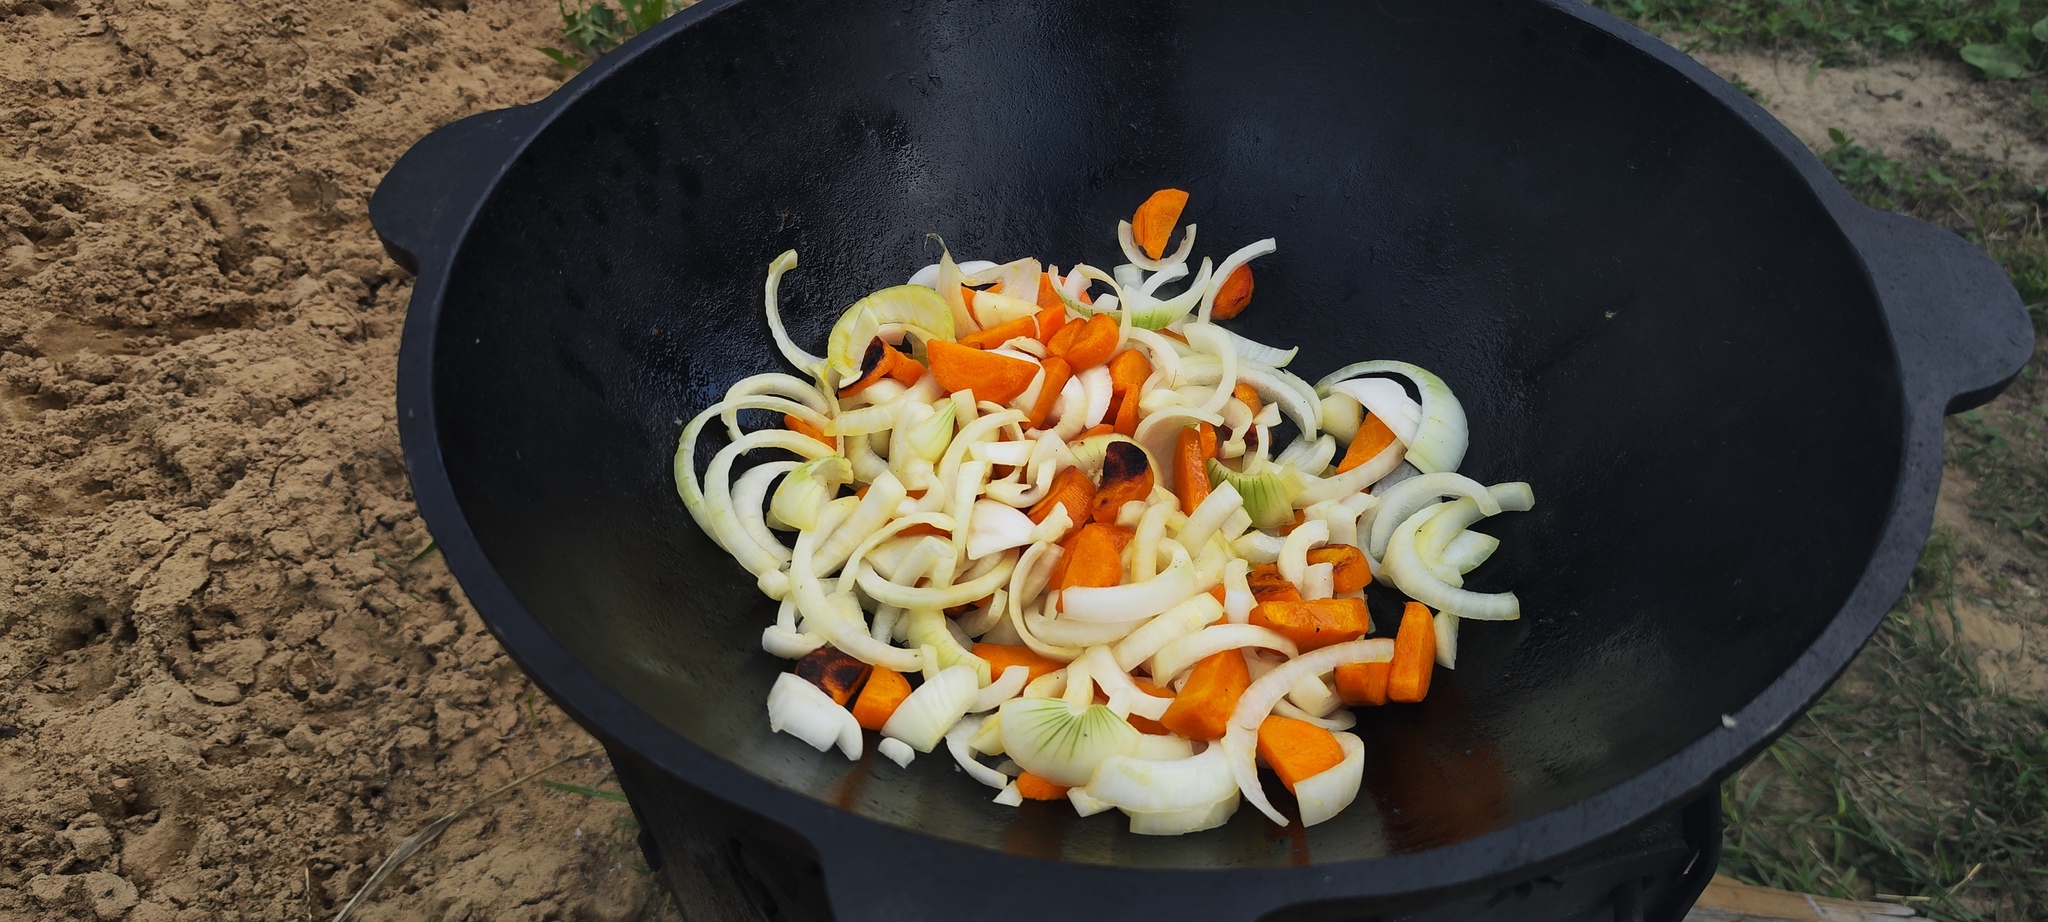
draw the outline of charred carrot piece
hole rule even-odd
[[[1042,428],[1060,399],[1062,390],[1071,376],[1070,365],[1062,358],[1053,356],[1047,358],[1042,365],[1044,379],[1036,400],[1029,413],[1026,424],[1028,428]]]
[[[942,340],[934,340],[926,344],[932,374],[941,387],[949,392],[972,391],[976,399],[1007,404],[1025,391],[1040,369],[1035,363]]]
[[[1225,278],[1219,289],[1211,311],[1211,319],[1226,320],[1236,317],[1248,304],[1253,292],[1253,276],[1249,265],[1241,265]]]
[[[1388,678],[1387,695],[1389,701],[1410,703],[1422,701],[1428,691],[1435,661],[1434,616],[1424,604],[1411,601],[1405,605],[1401,623],[1395,638],[1395,649]]]
[[[1233,397],[1244,403],[1254,417],[1263,409],[1263,402],[1256,389],[1249,384],[1242,382],[1238,382],[1233,389]]]
[[[1092,512],[1093,521],[1109,524],[1115,523],[1118,513],[1125,503],[1149,499],[1155,484],[1155,478],[1144,450],[1134,443],[1126,441],[1111,441],[1105,448],[1101,482],[1096,491]]]
[[[1370,629],[1370,617],[1364,600],[1356,598],[1332,598],[1328,599],[1262,602],[1253,608],[1248,623],[1269,628],[1289,638],[1303,652],[1363,637]],[[1433,639],[1430,654],[1433,662]]]
[[[1307,559],[1309,564],[1328,563],[1333,565],[1334,591],[1340,593],[1360,591],[1372,581],[1369,565],[1362,551],[1356,547],[1348,545],[1332,545],[1313,549],[1308,552]]]
[[[1257,753],[1291,792],[1299,781],[1316,775],[1341,763],[1344,757],[1342,746],[1330,731],[1304,721],[1275,715],[1266,717],[1258,729]]]
[[[1134,212],[1132,226],[1134,239],[1150,258],[1159,259],[1163,254],[1172,230],[1177,223],[1189,198],[1188,192],[1167,187],[1154,193]]]
[[[873,669],[865,685],[860,692],[851,710],[858,724],[866,729],[879,731],[911,692],[910,684],[902,675],[890,670],[878,667]]]
[[[1206,466],[1209,455],[1203,449],[1200,428],[1191,425],[1182,429],[1176,439],[1173,462],[1174,484],[1184,514],[1191,514],[1211,492],[1207,478]]]
[[[861,378],[839,389],[838,394],[842,397],[853,397],[876,382],[888,378],[907,384],[913,383],[925,373],[924,367],[913,358],[880,339],[871,341],[863,357]]]
[[[853,699],[868,680],[874,667],[832,647],[826,645],[798,659],[794,670],[798,676],[823,690],[837,703],[843,706]]]
[[[1347,705],[1377,706],[1387,704],[1388,681],[1392,664],[1388,662],[1342,664],[1333,671],[1340,699]]]
[[[833,439],[827,436],[818,428],[791,414],[785,414],[783,418],[785,428],[812,437],[828,446],[837,447]]]
[[[1240,698],[1251,682],[1248,667],[1240,650],[1232,649],[1213,654],[1197,662],[1188,679],[1160,719],[1161,724],[1175,733],[1192,740],[1214,741],[1223,737],[1228,729],[1228,722]]]
[[[1375,415],[1367,413],[1337,469],[1338,473],[1343,473],[1359,466],[1369,460],[1394,442],[1396,438],[1391,429]]]
[[[1056,505],[1064,507],[1073,525],[1063,537],[1062,541],[1073,538],[1091,518],[1097,491],[1094,482],[1083,472],[1074,466],[1063,469],[1056,475],[1047,495],[1034,504],[1027,514],[1034,523],[1044,522]]]

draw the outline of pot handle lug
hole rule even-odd
[[[1850,229],[1881,295],[1903,371],[1922,391],[1943,402],[1943,413],[1953,414],[1977,407],[1995,398],[2020,371],[2033,352],[2034,331],[2026,309],[2003,269],[1986,253],[1948,230],[1911,218],[1858,205],[1867,213]]]
[[[437,129],[413,144],[385,175],[369,199],[369,217],[387,252],[400,265],[412,272],[444,255],[464,219],[504,169],[540,118],[538,105],[524,105],[472,115]]]

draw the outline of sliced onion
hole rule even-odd
[[[1183,811],[1207,806],[1236,794],[1236,785],[1221,747],[1212,746],[1197,755],[1171,760],[1148,759],[1125,755],[1105,759],[1086,786],[1091,796],[1131,813],[1155,813]]]
[[[1151,259],[1136,243],[1133,228],[1129,221],[1120,221],[1118,230],[1119,244],[1126,259],[1133,265],[1148,271],[1162,271],[1173,265],[1185,262],[1192,251],[1196,237],[1196,224],[1186,225],[1180,248],[1158,260]]]
[[[827,361],[822,357],[813,355],[797,347],[787,334],[779,312],[779,286],[782,275],[798,266],[797,252],[792,249],[784,252],[770,263],[764,289],[764,299],[767,321],[773,338],[786,360],[793,366],[807,373],[816,373]]]
[[[1459,534],[1449,542],[1439,559],[1440,563],[1450,567],[1460,574],[1467,573],[1488,560],[1501,543],[1495,536],[1475,531],[1466,531]]]
[[[954,622],[937,609],[925,608],[914,608],[906,611],[907,624],[906,633],[908,644],[915,648],[932,650],[938,667],[966,666],[975,672],[978,687],[990,679],[990,664],[970,651],[970,643],[963,642],[954,633]]]
[[[1250,562],[1240,557],[1232,557],[1226,567],[1224,578],[1225,591],[1224,608],[1226,620],[1239,624],[1247,623],[1249,614],[1256,600],[1248,584],[1248,574]]]
[[[1294,790],[1304,827],[1317,825],[1337,815],[1354,801],[1361,785],[1365,747],[1359,737],[1351,733],[1337,732],[1336,737],[1344,753],[1344,759],[1337,765],[1295,783]]]
[[[1087,409],[1084,418],[1084,428],[1099,425],[1107,414],[1113,393],[1112,383],[1107,365],[1097,365],[1086,370],[1075,376],[1079,380],[1088,400]]]
[[[1281,575],[1299,589],[1305,589],[1305,569],[1307,565],[1307,554],[1310,549],[1328,543],[1329,534],[1327,523],[1319,519],[1308,519],[1284,537],[1281,550],[1276,561]]]
[[[881,729],[882,735],[900,739],[918,751],[929,753],[966,713],[975,698],[979,685],[974,668],[957,664],[942,670],[922,684],[901,702]]]
[[[1021,665],[1013,665],[1006,668],[1001,676],[987,686],[979,690],[969,709],[969,713],[980,713],[995,709],[1004,702],[1018,696],[1024,688],[1029,678],[1029,668]]]
[[[1023,799],[1021,792],[1017,785],[1013,782],[1005,786],[992,800],[996,804],[1014,807],[1021,806]]]
[[[1132,714],[1156,721],[1172,702],[1172,698],[1153,695],[1138,688],[1124,670],[1118,666],[1108,647],[1095,645],[1081,658],[1088,661],[1087,671],[1092,680],[1112,702],[1112,708],[1119,698]]]
[[[1340,708],[1343,704],[1320,676],[1305,676],[1294,683],[1289,689],[1286,699],[1306,713],[1318,717],[1326,717]]]
[[[1433,617],[1433,627],[1436,663],[1448,669],[1455,669],[1458,644],[1458,617],[1447,611],[1439,611]]]
[[[1153,299],[1149,291],[1127,292],[1131,297],[1123,314],[1133,329],[1158,330],[1180,321],[1193,310],[1211,282],[1212,262],[1205,257],[1195,277],[1181,294],[1162,300]],[[1194,228],[1190,227],[1190,238]]]
[[[1207,496],[1188,517],[1176,536],[1184,546],[1204,546],[1222,523],[1243,506],[1242,496],[1226,480],[1213,487]]]
[[[1130,755],[1138,745],[1140,732],[1102,705],[1091,705],[1076,714],[1062,698],[1016,698],[1000,706],[1004,751],[1024,769],[1057,785],[1086,785],[1103,761],[1115,755]]]
[[[919,269],[907,280],[907,284],[935,288],[940,268],[940,263],[933,263]],[[987,260],[969,260],[957,264],[957,269],[963,276],[974,275],[997,267],[997,264]]]
[[[816,686],[792,673],[780,673],[772,687],[766,702],[771,732],[787,732],[822,752],[836,744],[849,759],[859,759],[863,745],[860,728],[853,715]]]
[[[1318,716],[1300,708],[1284,698],[1274,706],[1273,714],[1287,717],[1333,731],[1347,730],[1356,726],[1357,721],[1354,713],[1347,709],[1338,709],[1325,716]]]
[[[1405,444],[1413,444],[1421,423],[1421,407],[1397,381],[1388,378],[1367,377],[1347,380],[1330,385],[1332,393],[1345,395],[1355,400],[1380,420]]]
[[[1193,563],[1182,552],[1165,571],[1148,581],[1110,587],[1072,587],[1062,593],[1060,614],[1066,619],[1097,622],[1126,621],[1136,618],[1150,618],[1184,601],[1196,593]]]
[[[1084,786],[1075,786],[1068,789],[1067,794],[1069,801],[1079,816],[1086,817],[1110,810],[1115,807],[1087,794]]]
[[[875,601],[908,609],[921,608],[946,608],[973,603],[990,595],[1010,577],[1017,557],[1005,551],[1001,557],[987,559],[997,560],[997,564],[978,577],[948,587],[916,587],[904,586],[885,579],[871,567],[863,566],[857,581],[859,588]]]
[[[828,338],[827,368],[840,377],[832,384],[842,386],[858,379],[862,371],[860,364],[869,344],[887,324],[905,324],[919,327],[942,339],[955,339],[956,320],[943,293],[924,286],[900,285],[877,291],[852,304],[835,324]],[[955,288],[954,299],[960,298]]]
[[[1363,408],[1355,399],[1334,393],[1320,398],[1319,407],[1321,425],[1324,430],[1335,436],[1338,440],[1347,444],[1355,439],[1357,431],[1362,422]]]
[[[819,510],[835,496],[839,487],[851,481],[853,477],[852,465],[841,455],[829,455],[789,466],[790,473],[775,491],[768,512],[770,517],[795,531],[816,527]],[[763,469],[773,470],[789,462],[777,462],[758,466],[741,477],[741,486],[735,489],[735,504],[740,503],[742,488]]]
[[[1210,320],[1215,300],[1220,293],[1223,283],[1238,268],[1249,263],[1252,259],[1273,253],[1278,248],[1274,238],[1265,238],[1244,246],[1224,259],[1215,272],[1211,286],[1205,293],[1199,308],[1198,318],[1202,323]]]
[[[1401,374],[1414,382],[1420,395],[1421,423],[1414,438],[1409,444],[1409,460],[1427,474],[1456,470],[1469,445],[1469,426],[1462,406],[1445,382],[1433,373],[1409,363],[1393,361],[1368,361],[1345,366],[1322,379],[1317,386],[1318,392],[1329,393],[1333,384],[1360,376],[1381,373]]]
[[[1390,537],[1396,528],[1425,506],[1436,504],[1445,495],[1469,497],[1475,502],[1475,508],[1483,515],[1491,516],[1499,513],[1502,507],[1485,486],[1465,476],[1450,472],[1440,472],[1414,477],[1380,495],[1382,510],[1375,518],[1366,550],[1369,555],[1379,559],[1386,555]]]
[[[1023,512],[1011,506],[991,500],[981,500],[973,503],[967,531],[966,555],[969,560],[977,560],[990,555],[1032,543],[1034,530],[1037,525]]]
[[[820,578],[834,573],[865,540],[886,526],[890,519],[896,516],[899,505],[908,493],[900,481],[892,475],[885,474],[869,484],[866,495],[860,498],[853,514],[830,533],[817,550],[813,573]]]
[[[1233,816],[1240,802],[1238,795],[1234,794],[1209,806],[1192,810],[1160,813],[1128,813],[1130,830],[1133,834],[1168,836],[1204,831],[1222,826]]]
[[[1284,545],[1285,537],[1255,530],[1246,532],[1232,543],[1234,553],[1255,565],[1271,564],[1277,561]]]
[[[900,766],[907,768],[916,756],[916,751],[898,739],[884,737],[877,747],[878,752]]]
[[[1400,442],[1394,441],[1368,460],[1353,469],[1325,478],[1304,475],[1304,485],[1294,501],[1305,506],[1325,501],[1340,500],[1362,491],[1374,482],[1385,476],[1401,463],[1406,449]]]
[[[1236,363],[1235,378],[1252,386],[1266,402],[1278,407],[1278,411],[1294,422],[1304,438],[1314,439],[1320,430],[1320,400],[1314,388],[1287,371],[1247,360],[1240,360]],[[1221,379],[1220,359],[1204,354],[1189,357],[1183,364],[1181,377],[1175,386],[1213,384]]]
[[[1220,619],[1223,614],[1223,606],[1205,592],[1201,592],[1147,622],[1115,644],[1113,651],[1113,660],[1121,670],[1128,672],[1149,659],[1167,644],[1196,632]],[[1143,714],[1148,718],[1157,719],[1155,715]]]
[[[1192,756],[1196,753],[1192,742],[1176,735],[1142,734],[1139,745],[1133,754],[1134,758],[1150,760],[1171,760],[1184,759]]]
[[[1304,676],[1321,676],[1341,665],[1369,662],[1386,662],[1392,659],[1394,642],[1386,637],[1355,640],[1324,647],[1293,658],[1254,680],[1240,697],[1232,715],[1223,745],[1244,796],[1278,825],[1285,827],[1290,822],[1272,806],[1258,783],[1254,761],[1256,729],[1297,680]]]
[[[1465,530],[1486,515],[1475,500],[1459,499],[1450,503],[1417,531],[1418,550],[1427,562],[1448,562],[1449,548],[1452,542],[1472,533]],[[1507,482],[1486,488],[1501,511],[1527,511],[1533,507],[1534,495],[1528,484],[1520,482]],[[1468,549],[1461,555],[1461,559],[1479,549],[1468,542]],[[1490,545],[1479,557],[1480,561],[1492,552]],[[1490,543],[1497,546],[1497,538]],[[1461,572],[1471,568],[1462,566]]]
[[[736,517],[744,533],[758,545],[786,564],[790,551],[771,530],[769,520],[762,515],[763,504],[768,500],[768,484],[776,477],[796,469],[801,465],[792,461],[780,461],[760,464],[744,473],[733,486],[731,499]],[[823,504],[830,496],[815,497],[812,511]],[[796,530],[796,526],[778,520],[776,524],[785,526],[785,530]],[[773,516],[772,507],[767,515]]]
[[[1080,648],[1117,643],[1147,623],[1146,619],[1112,622],[1090,622],[1049,617],[1038,614],[1026,614],[1025,619],[1033,636],[1045,643],[1067,648],[1076,648],[1078,657]]]
[[[977,760],[969,742],[979,731],[983,718],[969,716],[961,719],[943,736],[949,751],[961,768],[974,780],[1000,790],[1012,784],[1010,778]]]
[[[825,642],[823,638],[815,634],[798,633],[792,629],[777,624],[764,629],[762,637],[762,647],[765,652],[783,659],[799,659],[823,646]]]
[[[1225,623],[1212,625],[1193,635],[1171,642],[1152,657],[1148,670],[1155,685],[1167,682],[1180,672],[1206,657],[1225,650],[1253,647],[1275,650],[1289,657],[1296,656],[1298,649],[1295,644],[1283,635],[1264,627],[1254,625]]]
[[[1332,598],[1335,594],[1334,583],[1334,565],[1330,563],[1319,563],[1306,566],[1300,590],[1303,600],[1316,600]]]

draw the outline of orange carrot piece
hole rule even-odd
[[[1052,306],[1042,309],[1032,317],[1036,332],[1034,337],[1042,343],[1048,342],[1056,333],[1067,325],[1068,318],[1065,306],[1057,303]]]
[[[1115,355],[1109,363],[1113,397],[1115,401],[1114,426],[1116,431],[1127,436],[1134,435],[1138,419],[1138,392],[1153,370],[1151,363],[1141,351],[1129,349]]]
[[[1254,607],[1249,618],[1249,623],[1269,628],[1292,640],[1302,652],[1356,639],[1365,635],[1370,629],[1370,617],[1364,600],[1356,598],[1333,598],[1327,599],[1262,602]]]
[[[1331,731],[1300,720],[1275,715],[1266,717],[1259,727],[1257,747],[1258,754],[1275,773],[1289,790],[1293,791],[1298,782],[1327,770],[1342,762],[1345,752]]]
[[[1357,706],[1378,706],[1388,703],[1388,681],[1392,664],[1388,662],[1341,664],[1334,671],[1338,695],[1345,704]]]
[[[971,653],[989,663],[992,678],[999,678],[1009,666],[1018,665],[1028,668],[1028,680],[1034,680],[1045,674],[1064,668],[1065,664],[1040,655],[1026,646],[978,642],[971,647]]]
[[[1084,430],[1076,436],[1076,441],[1099,435],[1115,434],[1114,426],[1105,422]]]
[[[1375,415],[1367,413],[1337,469],[1338,473],[1346,472],[1366,462],[1395,441],[1395,436],[1391,429]]]
[[[812,437],[828,446],[837,447],[833,439],[827,436],[818,428],[791,414],[785,414],[783,418],[785,428]]]
[[[1333,564],[1334,591],[1338,593],[1358,592],[1373,581],[1368,563],[1362,551],[1356,547],[1348,545],[1329,545],[1308,551],[1307,560],[1309,564],[1328,563]]]
[[[1227,320],[1235,317],[1246,307],[1252,295],[1254,286],[1250,267],[1247,263],[1235,269],[1222,283],[1212,307],[1211,319]]]
[[[1094,521],[1113,525],[1123,504],[1149,499],[1155,484],[1155,478],[1144,450],[1133,442],[1113,440],[1105,447],[1101,481],[1097,488],[1091,516]]]
[[[1048,345],[1048,353],[1063,356],[1077,373],[1109,361],[1116,348],[1119,333],[1118,322],[1106,314],[1097,313],[1082,324],[1069,323]],[[1067,335],[1066,330],[1078,326],[1076,333],[1062,350],[1058,342]]]
[[[1044,379],[1037,398],[1029,412],[1026,423],[1027,428],[1042,428],[1060,399],[1062,389],[1071,376],[1071,369],[1065,359],[1052,355],[1043,362]]]
[[[1068,352],[1085,327],[1087,322],[1079,320],[1072,320],[1064,324],[1049,337],[1044,340],[1048,355],[1063,356]]]
[[[1219,583],[1211,588],[1208,592],[1220,605],[1226,601],[1226,590],[1224,584]]]
[[[1209,455],[1204,452],[1199,427],[1191,425],[1183,428],[1177,436],[1172,464],[1175,477],[1175,488],[1184,514],[1191,514],[1211,492],[1205,468]]]
[[[957,341],[960,345],[970,346],[980,349],[993,349],[1012,339],[1021,337],[1030,338],[1034,337],[1037,329],[1034,316],[1025,316],[983,330],[959,337]]]
[[[1188,679],[1160,719],[1161,724],[1175,733],[1192,740],[1214,741],[1223,738],[1228,728],[1228,721],[1240,698],[1250,683],[1249,669],[1241,651],[1233,649],[1213,654],[1197,662]]]
[[[898,707],[912,693],[909,683],[902,674],[876,666],[850,709],[859,725],[866,729],[879,731]]]
[[[1297,509],[1294,513],[1294,518],[1288,523],[1282,526],[1280,530],[1283,535],[1290,534],[1306,521],[1304,509]]]
[[[1059,785],[1027,771],[1020,773],[1015,782],[1019,793],[1024,799],[1043,801],[1063,801],[1067,799],[1068,786]]]
[[[941,387],[950,392],[972,390],[976,399],[1007,404],[1025,391],[1040,369],[1035,363],[937,339],[926,344],[932,374]]]
[[[1247,406],[1254,417],[1263,409],[1263,402],[1256,389],[1249,384],[1242,382],[1238,382],[1233,389],[1233,396]]]
[[[874,667],[830,646],[823,646],[800,658],[795,664],[794,671],[798,676],[824,691],[837,703],[844,706],[862,689]]]
[[[1204,457],[1218,457],[1218,435],[1214,426],[1206,421],[1199,424],[1202,449]]]
[[[908,355],[879,339],[871,340],[863,357],[862,365],[863,373],[858,380],[839,389],[838,393],[842,398],[856,395],[874,383],[885,378],[890,378],[906,384],[914,383],[925,371],[924,366]]]
[[[1058,308],[1064,310],[1064,303],[1059,297],[1050,272],[1042,272],[1039,278],[1039,283],[1036,295],[1036,303],[1039,307],[1047,309]]]
[[[1132,225],[1134,239],[1150,258],[1159,259],[1163,254],[1172,230],[1177,223],[1190,196],[1185,191],[1169,188],[1154,192],[1134,213]]]
[[[1435,661],[1435,645],[1433,615],[1424,604],[1411,601],[1406,604],[1395,640],[1395,648],[1388,679],[1387,697],[1389,701],[1411,703],[1422,701],[1429,688]]]
[[[1046,496],[1033,505],[1026,515],[1035,523],[1042,523],[1051,513],[1055,505],[1063,506],[1073,524],[1062,537],[1062,541],[1073,538],[1091,518],[1097,490],[1092,480],[1078,468],[1070,467],[1061,470],[1056,476]]]
[[[1247,575],[1248,583],[1256,601],[1260,603],[1280,601],[1300,601],[1301,597],[1296,586],[1280,574],[1277,564],[1265,564],[1252,568]]]
[[[1073,587],[1107,587],[1119,585],[1122,578],[1121,548],[1124,541],[1118,541],[1120,529],[1091,523],[1067,543],[1067,551],[1062,557],[1064,572],[1060,574],[1056,584],[1062,590]]]

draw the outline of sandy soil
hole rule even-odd
[[[554,5],[532,0],[365,0],[359,3],[0,0],[0,919],[264,920],[329,917],[398,839],[485,791],[593,745],[531,689],[461,598],[412,509],[392,418],[394,352],[411,279],[384,258],[365,218],[365,200],[383,171],[414,138],[461,115],[538,98],[562,79],[532,48],[556,40]],[[649,898],[621,807],[527,785],[465,818],[392,880],[360,918],[390,920],[627,919]],[[1929,62],[1808,75],[1807,61],[1756,55],[1702,54],[1759,89],[1806,140],[1823,144],[1830,125],[1888,149],[1926,130],[2040,173],[2048,154],[1981,118],[1980,91],[1957,67]],[[1965,637],[2014,689],[2048,689],[2030,561],[1976,554],[1971,571],[1993,601],[1965,622]],[[1942,513],[1977,544],[1998,545],[1957,498]],[[589,784],[606,775],[602,759],[568,762],[547,777]]]
[[[594,744],[527,688],[432,552],[407,565],[429,542],[411,504],[392,418],[394,357],[410,278],[386,260],[365,218],[365,201],[385,168],[414,138],[460,115],[535,99],[562,79],[532,47],[550,42],[554,5],[523,0],[367,0],[359,3],[0,0],[0,919],[275,920],[330,916],[398,839],[482,792]],[[623,919],[637,913],[649,893],[618,806],[530,785],[472,815],[390,881],[363,919]],[[564,764],[547,777],[588,784],[604,778],[602,759]]]

